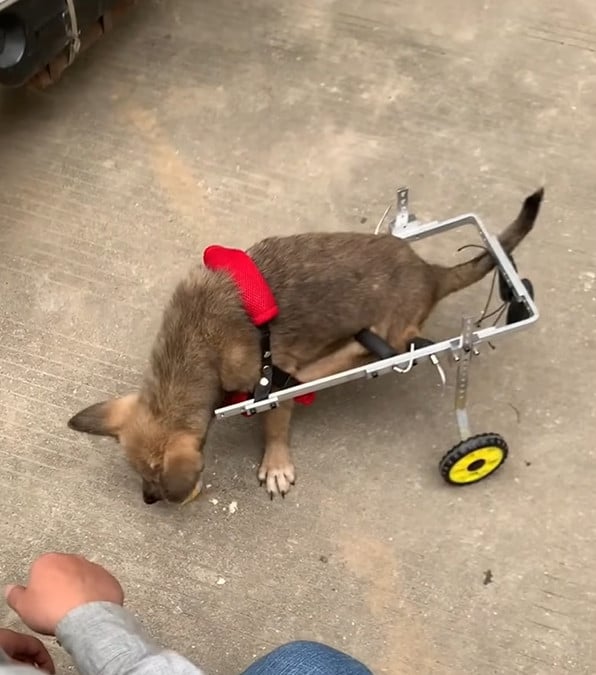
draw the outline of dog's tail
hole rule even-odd
[[[437,295],[437,301],[448,295],[463,289],[479,281],[493,269],[496,263],[489,251],[485,252],[468,261],[449,268],[440,266],[435,267],[438,274]],[[507,254],[511,253],[532,229],[539,212],[545,189],[541,188],[526,198],[518,216],[498,237],[500,243]]]

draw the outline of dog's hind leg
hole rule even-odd
[[[301,382],[307,382],[347,370],[374,359],[364,346],[355,340],[352,340],[345,345],[334,352],[302,367],[296,372],[296,378]]]
[[[301,382],[308,382],[367,364],[377,359],[365,346],[355,339],[330,354],[300,368],[294,377]],[[406,325],[398,319],[393,322],[387,331],[387,325],[377,327],[373,326],[369,330],[387,341],[390,346],[398,353],[408,351],[410,340],[420,336],[420,331],[416,326]]]
[[[408,351],[410,348],[410,343],[417,338],[421,338],[421,330],[414,326],[409,326],[405,328],[401,325],[398,324],[393,326],[389,332],[388,341],[398,354]]]
[[[278,492],[283,498],[295,481],[295,468],[292,462],[289,444],[289,437],[291,418],[294,404],[293,400],[281,402],[278,407],[264,413],[263,417],[265,449],[261,464],[258,473],[258,477],[262,484],[265,483],[267,491],[271,498]]]

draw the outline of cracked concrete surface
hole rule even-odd
[[[126,588],[129,603],[157,638],[186,654],[213,675],[235,674],[264,651],[293,638],[319,639],[348,650],[380,674],[594,673],[595,582],[588,560],[594,559],[594,382],[596,239],[593,232],[596,80],[596,10],[589,0],[512,2],[357,0],[315,2],[148,0],[69,69],[59,84],[43,93],[4,91],[0,93],[0,284],[1,580],[21,579],[28,561],[45,550],[80,551],[116,571]],[[186,509],[144,506],[138,481],[113,443],[68,432],[66,419],[82,406],[136,386],[165,302],[177,280],[211,243],[242,246],[273,233],[348,229],[370,231],[401,183],[409,184],[413,209],[421,219],[442,218],[474,209],[495,233],[515,214],[523,197],[541,183],[548,189],[538,224],[515,258],[534,283],[542,316],[538,325],[484,350],[472,366],[471,413],[474,430],[503,432],[512,450],[506,465],[489,480],[464,489],[450,489],[437,474],[438,459],[456,440],[451,389],[442,398],[426,365],[406,376],[332,389],[296,416],[293,438],[299,481],[285,501],[269,501],[255,479],[261,441],[256,420],[238,419],[217,423],[209,440],[206,496]],[[441,338],[457,329],[462,311],[478,311],[484,303],[486,284],[445,302],[428,325],[428,337]],[[454,247],[431,240],[424,252],[446,262],[459,259]],[[0,622],[15,627],[15,618],[2,608]],[[69,659],[51,646],[65,673]]]

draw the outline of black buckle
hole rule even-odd
[[[285,371],[274,365],[273,366],[273,383],[276,388],[282,390],[291,387],[296,386],[303,383]]]
[[[255,401],[260,401],[265,399],[270,395],[273,383],[273,371],[271,347],[269,323],[258,326],[261,334],[260,342],[261,350],[261,370],[258,383],[255,388],[253,397]]]
[[[283,389],[301,384],[298,380],[288,373],[274,365],[272,361],[270,330],[268,324],[264,324],[259,327],[261,335],[260,341],[261,351],[261,369],[259,379],[253,393],[253,398],[255,402],[264,400],[270,396],[273,386],[279,389]]]

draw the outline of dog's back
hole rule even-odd
[[[415,317],[426,317],[441,298],[478,281],[494,268],[495,263],[488,251],[463,264],[448,268],[428,263],[418,256],[407,242],[389,234],[378,235],[348,232],[334,233],[310,233],[263,239],[248,250],[273,290],[280,308],[279,318],[275,321],[275,330],[279,338],[290,340],[300,335],[310,335],[318,342],[328,342],[352,336],[360,330],[382,323],[389,313],[402,315],[405,324],[416,323]],[[543,195],[542,188],[526,199],[518,216],[500,236],[501,242],[507,252],[511,252],[531,230],[538,213]]]
[[[274,327],[277,335],[295,339],[300,335],[311,335],[315,341],[326,342],[352,336],[363,327],[374,325],[389,312],[400,306],[407,312],[409,303],[429,302],[432,291],[432,270],[412,249],[407,243],[391,235],[347,233],[315,233],[265,239],[252,247],[249,251],[271,287],[281,310]]]

